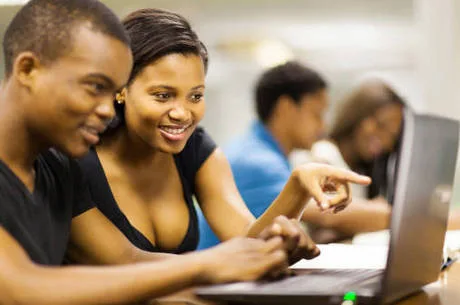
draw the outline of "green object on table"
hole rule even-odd
[[[350,292],[346,292],[343,297],[343,300],[345,301],[349,300],[347,301],[352,301],[352,302],[356,301],[356,293],[352,291],[348,291]]]

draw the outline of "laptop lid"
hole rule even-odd
[[[444,239],[447,223],[450,200],[455,171],[459,136],[459,126],[457,121],[428,115],[417,115],[409,111],[404,115],[404,130],[397,168],[396,181],[390,229],[390,243],[387,266],[383,286],[383,299],[386,304],[416,291],[421,287],[438,279],[441,264]]]

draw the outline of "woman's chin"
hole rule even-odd
[[[159,150],[165,153],[173,154],[177,154],[181,152],[184,149],[187,142],[188,141],[179,141],[181,142],[171,143],[163,143],[159,148]]]

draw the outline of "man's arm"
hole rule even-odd
[[[279,239],[273,239],[267,242],[252,239],[237,239],[208,251],[203,251],[176,257],[159,262],[145,263],[112,267],[51,267],[37,265],[30,260],[26,253],[11,235],[0,226],[0,304],[22,304],[49,305],[60,304],[72,305],[105,304],[124,304],[143,301],[162,296],[199,284],[221,283],[239,280],[251,280],[256,279],[268,272],[284,268],[286,264],[286,257],[281,248],[283,242]]]

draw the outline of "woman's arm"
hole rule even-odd
[[[242,199],[235,184],[229,163],[221,150],[217,149],[202,166],[197,174],[196,185],[199,202],[205,216],[212,229],[221,240],[226,240],[233,237],[246,235],[253,237],[257,236],[274,221],[277,216],[283,215],[289,218],[299,218],[309,199],[313,197],[316,201],[322,203],[323,209],[340,208],[349,201],[347,181],[365,184],[370,182],[369,178],[361,176],[345,170],[337,169],[327,165],[309,164],[301,166],[294,170],[282,191],[266,211],[256,220],[249,211]],[[328,184],[336,187],[337,194],[329,199],[323,189],[328,178],[334,178]]]
[[[116,226],[109,220],[95,207],[72,219],[70,239],[67,251],[67,256],[74,262],[81,264],[108,265],[116,265],[146,261],[159,261],[176,256],[173,254],[150,252],[144,251],[134,246]]]
[[[124,304],[142,301],[166,295],[199,284],[221,283],[239,280],[254,280],[267,273],[284,268],[287,258],[281,248],[282,243],[280,239],[272,239],[268,242],[252,239],[236,239],[210,250],[179,256],[159,262],[145,263],[112,267],[50,267],[37,265],[30,260],[26,253],[11,235],[0,226],[0,304],[44,304],[48,305],[59,304],[77,305],[100,304]]]

